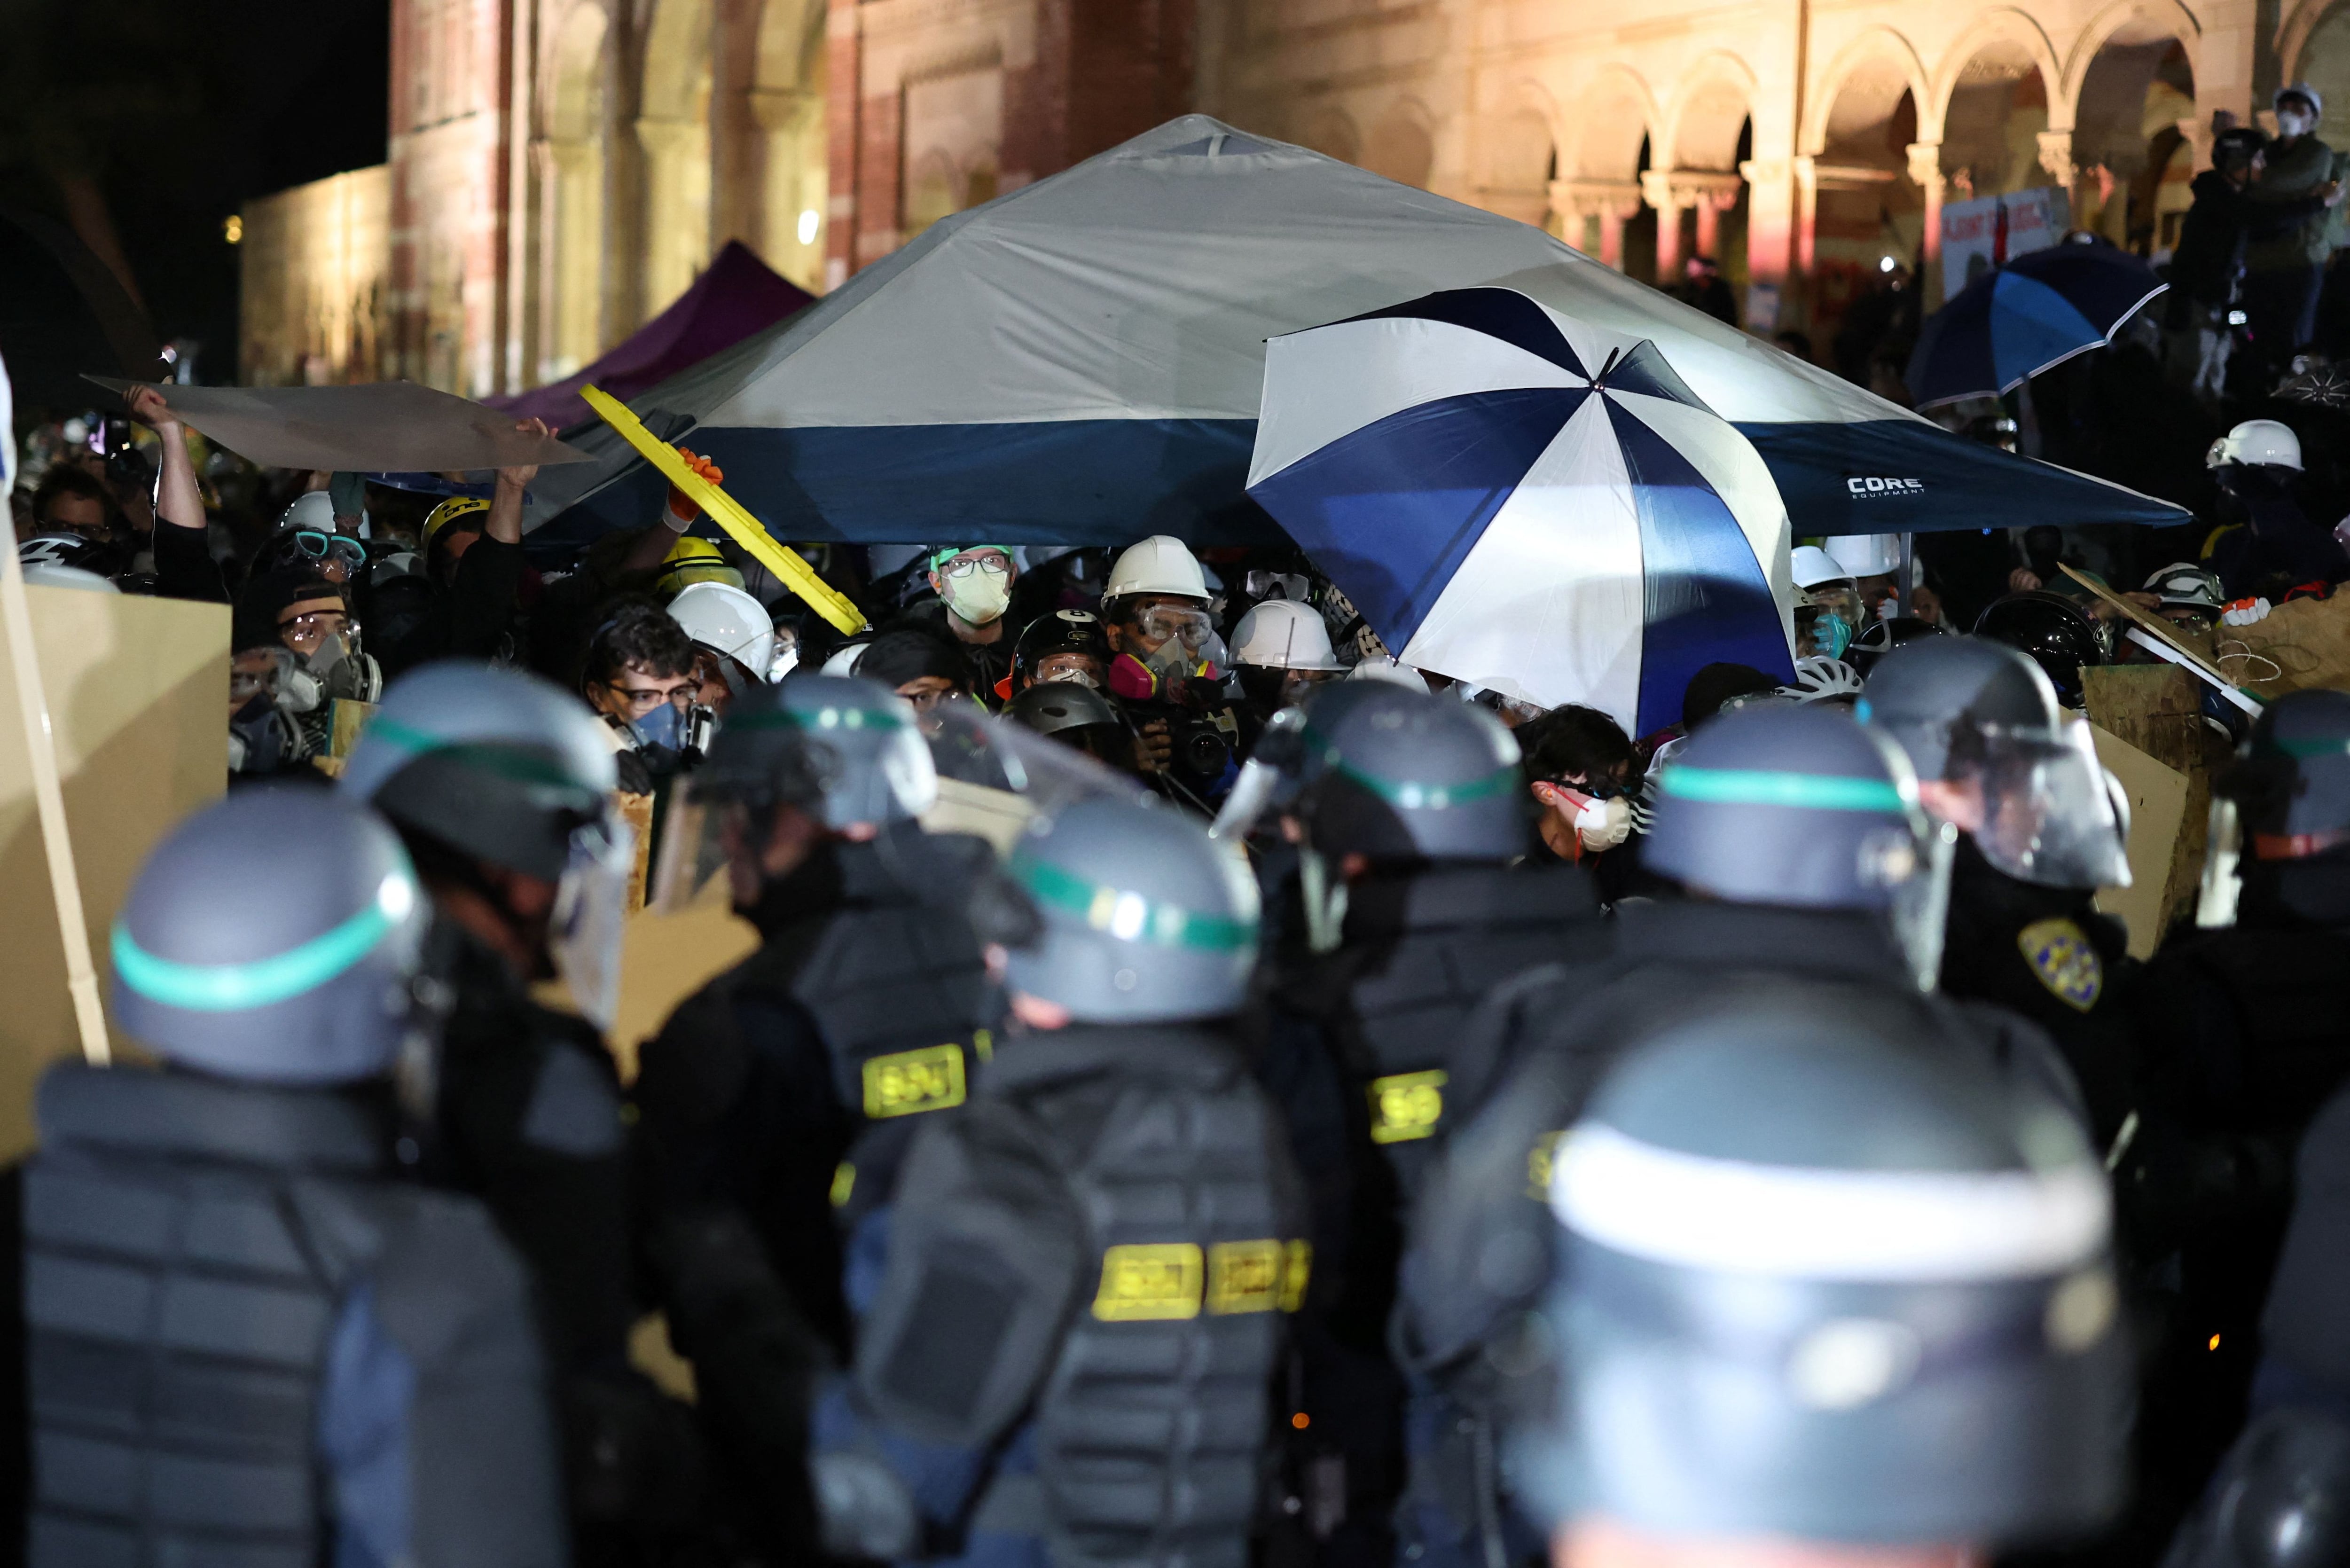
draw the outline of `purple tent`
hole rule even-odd
[[[562,380],[516,394],[481,399],[484,403],[523,418],[538,417],[558,431],[594,417],[577,391],[590,383],[625,401],[806,306],[813,297],[769,268],[754,253],[738,241],[730,241],[691,286],[664,311],[592,363]]]

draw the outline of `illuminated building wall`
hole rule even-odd
[[[239,380],[247,385],[328,384],[380,379],[386,371],[390,185],[388,168],[380,166],[323,179],[248,203],[241,215],[241,331]]]
[[[2350,0],[2039,0],[2030,8],[1978,0],[395,0],[388,246],[377,350],[317,348],[290,301],[341,288],[309,276],[348,265],[311,227],[339,222],[311,186],[255,204],[248,263],[248,367],[285,379],[314,355],[336,376],[396,373],[474,394],[517,389],[567,374],[667,305],[728,238],[741,238],[796,283],[820,292],[949,213],[1055,171],[1190,107],[1545,227],[1639,277],[1671,280],[1692,253],[1717,258],[1756,327],[1831,333],[1852,297],[1880,284],[1886,262],[1932,264],[1934,217],[1943,201],[2054,182],[2070,187],[2075,221],[2149,253],[2168,248],[2217,109],[2251,117],[2279,82],[2307,75],[2326,92],[2334,140],[2350,148]]]

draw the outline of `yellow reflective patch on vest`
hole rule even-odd
[[[2094,1007],[2101,995],[2103,981],[2102,959],[2092,942],[2074,920],[2060,916],[2033,922],[2018,932],[2018,948],[2038,979],[2050,992],[2077,1011],[2085,1012]]]
[[[855,1166],[845,1160],[837,1165],[831,1182],[828,1194],[831,1206],[837,1209],[844,1207],[850,1201],[856,1180]]]
[[[1100,1286],[1092,1310],[1095,1318],[1110,1322],[1189,1319],[1199,1315],[1202,1300],[1203,1271],[1201,1248],[1192,1243],[1128,1244],[1110,1247],[1104,1254]]]
[[[865,1116],[874,1120],[961,1106],[965,1099],[966,1085],[962,1047],[949,1044],[918,1050],[877,1056],[867,1061],[862,1069]]]
[[[1432,1135],[1443,1113],[1442,1089],[1449,1077],[1441,1069],[1378,1077],[1368,1086],[1373,1142],[1382,1144],[1424,1138]]]
[[[983,1064],[992,1061],[993,1048],[992,1032],[983,1028],[975,1031],[973,1036],[973,1047],[978,1059]]]
[[[1538,1136],[1530,1148],[1527,1160],[1527,1198],[1546,1203],[1549,1199],[1556,1148],[1564,1135],[1562,1131],[1549,1131]]]
[[[1313,1250],[1311,1242],[1301,1239],[1292,1239],[1285,1243],[1285,1255],[1279,1305],[1284,1313],[1295,1313],[1300,1310],[1305,1298],[1310,1279]]]
[[[1282,1292],[1284,1258],[1282,1244],[1276,1238],[1213,1244],[1209,1251],[1206,1293],[1207,1310],[1212,1314],[1271,1312],[1276,1308]]]

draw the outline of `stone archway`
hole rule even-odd
[[[1661,286],[1679,282],[1683,257],[1701,254],[1721,265],[1735,289],[1746,282],[1745,221],[1746,183],[1738,170],[1751,153],[1752,81],[1742,67],[1719,56],[1701,63],[1682,92],[1674,112],[1670,158],[1644,176],[1644,196],[1659,213],[1658,279]]]
[[[1924,252],[1928,192],[1912,175],[1919,135],[1920,75],[1910,61],[1887,48],[1862,54],[1839,74],[1814,133],[1818,151],[1808,162],[1807,220],[1798,229],[1808,265],[1811,334],[1835,345],[1836,368],[1850,379],[1867,385],[1872,357],[1891,348],[1883,342],[1846,343],[1840,337],[1846,320],[1887,315],[1887,296],[1912,286],[1911,270]]]
[[[1544,224],[1550,213],[1549,187],[1558,173],[1558,161],[1549,114],[1528,101],[1494,122],[1484,137],[1484,176],[1479,202],[1490,210],[1534,224]]]
[[[1565,240],[1619,270],[1627,270],[1626,234],[1632,226],[1648,227],[1654,220],[1644,205],[1640,180],[1650,161],[1650,128],[1657,122],[1654,101],[1645,84],[1627,69],[1607,71],[1581,96],[1566,122],[1572,147],[1560,157],[1561,177],[1551,185],[1551,202]],[[1642,251],[1653,255],[1653,241],[1643,236]]]
[[[636,124],[644,166],[643,265],[639,320],[649,318],[681,295],[710,258],[712,161],[710,107],[712,81],[712,0],[660,0],[646,35],[640,114]]]
[[[2192,63],[2185,47],[2167,23],[2132,15],[2103,39],[2080,70],[2066,152],[2073,171],[2074,223],[2147,256],[2169,248],[2188,205],[2195,157],[2193,138],[2200,132]]]
[[[1370,171],[1404,184],[1426,188],[1434,166],[1435,147],[1427,115],[1416,103],[1408,101],[1392,106],[1374,125],[1363,149],[1362,165]]]

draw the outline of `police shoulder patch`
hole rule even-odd
[[[864,1062],[861,1073],[865,1115],[871,1119],[882,1119],[961,1106],[967,1093],[963,1049],[960,1044],[951,1043],[931,1047],[876,1056]]]
[[[2095,1006],[2103,991],[2103,960],[2088,937],[2073,919],[2060,916],[2035,921],[2022,928],[2017,937],[2019,950],[2043,985],[2054,996],[2077,1011],[2086,1012]]]
[[[1371,1122],[1370,1135],[1375,1143],[1383,1144],[1420,1139],[1433,1136],[1443,1115],[1443,1090],[1449,1075],[1440,1069],[1387,1075],[1373,1080],[1367,1087]]]

